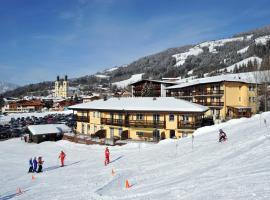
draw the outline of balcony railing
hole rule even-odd
[[[202,96],[206,95],[207,96],[218,95],[222,95],[224,94],[224,90],[207,90],[203,91],[194,91],[193,90],[192,95],[197,96]]]
[[[223,107],[224,106],[224,102],[205,102],[196,101],[192,102],[195,103],[206,106],[211,107]]]
[[[89,117],[85,116],[76,116],[76,121],[81,122],[89,122],[90,121]]]
[[[193,122],[183,121],[179,121],[178,124],[178,129],[196,129],[200,127],[201,127],[202,123],[201,121]]]
[[[129,120],[127,125],[133,127],[138,127],[153,128],[165,128],[165,121],[161,121],[145,120]]]
[[[165,123],[164,121],[146,120],[131,120],[115,119],[105,118],[101,118],[101,123],[107,125],[123,126],[130,127],[137,127],[154,128],[165,128]]]
[[[101,124],[109,125],[124,126],[125,124],[123,119],[117,119],[105,118],[101,118]]]

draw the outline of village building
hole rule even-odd
[[[131,84],[130,85],[132,89],[132,97],[166,97],[166,87],[172,86],[177,84],[175,82],[156,80],[144,79],[139,81],[138,81]]]
[[[222,76],[217,76],[198,79],[192,80],[173,86],[168,87],[166,88],[168,96],[172,96],[175,97],[206,106],[210,108],[206,115],[213,116],[214,120],[218,119],[222,120],[227,119],[245,117],[249,117],[257,112],[258,108],[257,101],[257,86],[256,82],[236,76],[230,75],[220,75]]]
[[[127,98],[113,98],[97,100],[89,103],[79,104],[70,107],[68,107],[77,113],[77,121],[76,132],[80,134],[85,134],[94,136],[99,135],[104,135],[107,139],[112,139],[116,137],[120,139],[145,140],[150,141],[155,141],[167,138],[178,138],[185,137],[192,134],[196,128],[203,126],[204,113],[209,109],[207,107],[172,97],[138,97],[134,98],[131,97]]]
[[[67,125],[63,124],[45,124],[43,125],[32,125],[28,126],[29,134],[29,142],[40,143],[46,141],[54,141],[61,140],[63,136],[64,133],[70,133],[73,131]]]
[[[35,100],[19,100],[9,101],[5,103],[5,104],[2,108],[2,113],[16,113],[29,112],[33,112],[40,111],[43,109],[44,105],[42,101],[38,99],[33,99]]]

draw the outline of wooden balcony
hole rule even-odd
[[[89,123],[90,121],[89,117],[85,116],[76,116],[76,121],[79,122],[85,122]]]
[[[124,126],[125,124],[123,119],[117,119],[105,118],[101,118],[101,124],[110,125],[120,126]]]
[[[202,123],[201,121],[193,122],[183,121],[179,121],[178,124],[178,129],[196,129],[200,127],[201,127]]]
[[[206,90],[204,91],[193,91],[192,94],[194,96],[222,96],[224,94],[224,90]]]
[[[211,107],[223,107],[224,106],[224,102],[208,102],[207,102],[196,101],[192,103],[195,103],[206,106]]]
[[[165,122],[163,121],[144,120],[131,120],[115,119],[105,118],[101,118],[101,123],[107,125],[123,126],[128,127],[137,127],[154,128],[165,128]]]
[[[161,121],[145,120],[130,120],[129,119],[128,124],[126,124],[127,126],[134,127],[138,127],[153,128],[165,128],[165,121]]]

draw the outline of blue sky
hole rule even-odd
[[[222,38],[231,36],[236,33],[264,26],[270,24],[270,0],[264,0],[228,0],[224,1],[212,0],[1,0],[0,6],[0,80],[15,83],[21,85],[55,79],[58,74],[62,76],[66,74],[70,77],[77,77],[94,73],[118,65],[127,64],[143,56],[155,53],[173,47],[200,42],[205,40]]]

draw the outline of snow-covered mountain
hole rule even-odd
[[[114,83],[126,83],[135,76],[139,74],[143,74],[142,78],[148,78],[157,79],[182,77],[180,78],[195,77],[200,77],[206,74],[211,76],[219,73],[223,73],[224,69],[227,69],[227,72],[232,71],[235,73],[247,72],[255,67],[254,61],[256,60],[256,64],[261,63],[263,69],[266,66],[270,66],[270,59],[268,59],[270,55],[270,26],[265,27],[237,34],[231,37],[225,38],[216,38],[215,40],[207,41],[203,41],[197,44],[167,49],[167,50],[151,55],[145,56],[131,63],[126,65],[110,67],[93,75],[88,75],[70,80],[70,86],[82,86],[86,88],[96,88],[100,85],[108,87]],[[33,84],[17,90],[11,93],[6,94],[10,96],[23,95],[27,95],[27,92],[31,90],[31,92],[40,91],[40,86],[37,84]],[[50,87],[53,83],[47,83],[46,88]],[[45,85],[41,90],[46,90]],[[238,69],[234,71],[235,67],[236,65]],[[247,63],[249,67],[244,67]]]
[[[3,81],[0,81],[0,94],[5,92],[8,91],[16,89],[18,86],[18,85],[12,83],[8,83]]]
[[[245,118],[232,120],[217,125],[201,128],[196,131],[194,139],[190,138],[185,138],[178,140],[167,139],[157,144],[137,143],[132,143],[122,146],[110,147],[111,163],[104,167],[104,146],[75,144],[67,141],[51,142],[46,142],[39,144],[28,144],[18,138],[0,142],[0,199],[18,199],[23,200],[34,199],[48,199],[52,200],[61,199],[70,200],[79,199],[84,200],[89,199],[110,200],[114,199],[131,200],[153,199],[158,200],[177,200],[181,199],[190,200],[214,199],[223,200],[233,199],[242,200],[251,200],[255,199],[266,200],[270,199],[270,169],[270,161],[269,157],[270,151],[270,112],[247,119]],[[44,161],[44,172],[39,174],[28,174],[28,159],[35,156],[42,156]],[[224,143],[218,143],[218,131],[221,127],[227,134],[229,140]],[[59,167],[58,155],[62,149],[66,154],[65,167]],[[131,186],[128,190],[124,187],[126,179]],[[16,194],[19,189],[23,193]]]

